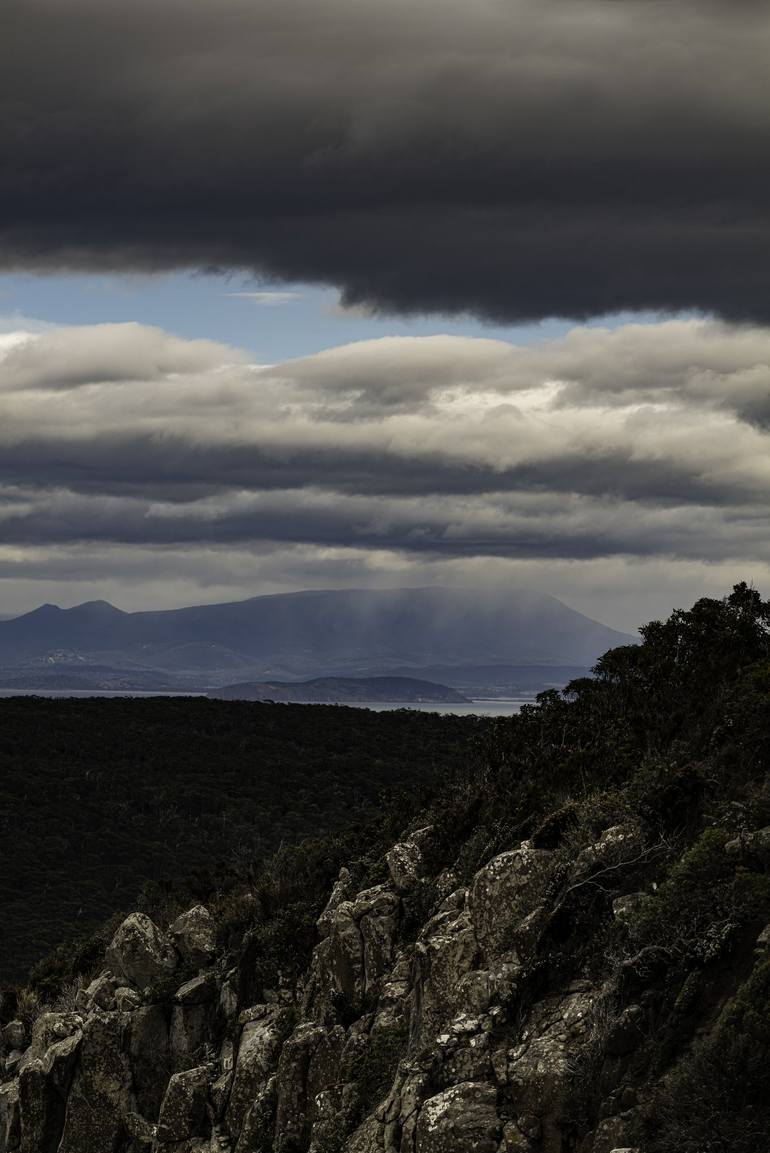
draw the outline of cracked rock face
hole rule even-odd
[[[197,968],[207,965],[216,953],[216,926],[207,908],[202,905],[197,905],[178,917],[169,927],[169,933],[177,950],[185,962]]]
[[[0,1086],[0,1153],[9,1153],[9,1151],[18,1149],[21,1135],[20,1130],[19,1097],[19,1085],[16,1081]]]
[[[216,928],[202,905],[189,910],[165,932],[142,914],[133,914],[117,929],[103,970],[79,996],[76,1013],[42,1013],[29,1036],[25,1026],[5,1031],[23,1047],[0,1083],[0,1153],[333,1153],[563,1153],[571,1077],[592,1034],[598,1005],[608,1015],[599,1052],[616,1069],[640,1038],[639,1006],[616,1004],[584,979],[550,991],[537,982],[537,951],[555,904],[547,897],[554,855],[525,842],[485,863],[465,887],[447,862],[432,880],[425,875],[425,847],[434,833],[425,828],[397,843],[388,855],[389,881],[357,892],[351,872],[343,868],[318,922],[318,939],[309,967],[293,987],[285,981],[255,1004],[241,1003],[237,956],[215,954]],[[620,1103],[579,1146],[579,1153],[605,1153],[628,1146],[635,1098],[617,1084],[610,1087]],[[630,849],[633,835],[616,828],[580,855],[570,880]],[[421,925],[409,927],[408,913],[415,894],[436,896]],[[168,985],[182,958],[178,981]]]
[[[416,950],[415,1004],[413,1022],[420,1035],[426,1039],[432,1037],[444,1022],[452,1017],[463,1005],[460,981],[474,969],[479,953],[479,944],[465,902],[465,891],[461,890],[446,902],[439,913],[428,922],[418,940]]]
[[[121,1014],[96,1011],[84,1022],[82,1042],[69,1094],[59,1153],[79,1153],[86,1148],[112,1148],[123,1133],[123,1116],[132,1109],[134,1102],[130,1061],[124,1047],[124,1030],[127,1023]]]
[[[535,907],[537,894],[545,882],[551,855],[548,851],[534,849],[530,842],[523,842],[519,848],[497,856],[475,875],[469,895],[469,905],[475,932],[480,946],[489,954],[494,954],[504,947],[513,924],[522,920]]]
[[[353,1012],[363,1012],[366,1003],[375,1001],[382,981],[392,964],[400,906],[399,898],[388,886],[380,885],[359,893],[354,900],[342,900],[332,908],[328,906],[321,918],[324,932],[329,934],[316,951],[313,964],[315,979],[308,1007],[315,1015],[334,1017],[334,1003],[343,1002]]]
[[[425,872],[425,851],[430,845],[433,834],[433,826],[427,826],[414,832],[405,841],[396,843],[386,855],[386,861],[391,881],[396,891],[400,894],[408,893],[416,888]]]
[[[206,1122],[206,1109],[210,1071],[206,1065],[175,1074],[170,1078],[160,1110],[156,1136],[159,1144],[167,1144],[203,1136]]]
[[[332,927],[336,911],[343,902],[349,900],[354,894],[354,887],[351,875],[348,869],[343,867],[340,872],[338,879],[335,883],[328,901],[317,922],[318,933],[321,938],[328,937]]]
[[[274,1005],[256,1006],[253,1017],[244,1024],[241,1033],[234,1067],[235,1071],[229,1098],[227,1122],[231,1134],[237,1136],[251,1107],[277,1065],[282,1043],[286,1035],[286,1012]]]
[[[8,1049],[17,1050],[24,1048],[27,1038],[27,1032],[26,1027],[22,1021],[18,1020],[12,1020],[2,1029],[2,1041]]]
[[[520,1130],[522,1117],[535,1118],[544,1153],[561,1153],[562,1143],[561,1118],[569,1087],[574,1059],[587,1038],[591,1025],[595,996],[589,985],[585,990],[574,991],[568,990],[546,999],[535,1006],[519,1043],[508,1051],[507,1076],[511,1099]]]
[[[170,975],[177,967],[178,957],[170,940],[148,916],[138,912],[132,914],[119,926],[108,949],[107,960],[113,970],[122,975],[132,984],[142,989]]]
[[[421,1108],[416,1129],[416,1144],[421,1153],[497,1153],[502,1128],[496,1107],[497,1095],[495,1088],[484,1082],[463,1082],[428,1099]]]

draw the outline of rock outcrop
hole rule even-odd
[[[169,938],[143,913],[134,913],[123,922],[116,932],[107,952],[107,962],[115,972],[124,977],[127,981],[141,989],[169,976],[177,966],[178,957]]]
[[[169,932],[178,951],[184,961],[196,968],[200,968],[211,961],[216,951],[216,927],[207,907],[198,904],[179,917],[169,926]]]
[[[557,870],[554,853],[527,841],[488,860],[462,885],[449,862],[430,875],[433,831],[428,827],[397,843],[387,855],[388,881],[360,889],[344,868],[318,921],[318,939],[309,966],[297,982],[262,992],[256,1004],[240,1003],[244,958],[216,949],[216,927],[207,909],[197,905],[164,930],[135,912],[117,929],[102,969],[78,995],[76,1012],[42,1014],[31,1029],[15,1020],[4,1029],[4,1080],[0,1087],[0,1153],[387,1153],[596,1153],[634,1147],[635,1096],[622,1093],[622,1074],[644,1028],[644,1011],[619,991],[580,975],[558,982],[558,965],[540,945],[560,910],[564,893],[641,851],[636,829],[611,828]],[[572,1124],[575,1082],[586,1067],[602,1082],[607,1114],[594,1130],[577,1134]],[[606,917],[627,923],[645,897],[631,891],[607,902]],[[415,928],[414,908],[424,911]]]

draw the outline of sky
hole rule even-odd
[[[124,608],[170,607],[300,588],[444,583],[538,588],[625,630],[745,579],[770,593],[770,8],[752,0],[476,0],[391,0],[24,0],[4,0],[0,22],[0,615],[103,596]]]

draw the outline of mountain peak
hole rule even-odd
[[[123,611],[105,600],[101,599],[90,600],[73,607],[70,611],[74,613],[93,615],[126,615]]]
[[[27,619],[44,616],[51,616],[61,614],[63,611],[60,606],[52,603],[46,602],[34,609],[23,615]],[[20,617],[17,619],[23,619]]]
[[[605,650],[635,640],[589,619],[550,596],[532,591],[435,586],[416,589],[311,590],[173,610],[127,613],[99,598],[66,610],[49,605],[24,618],[0,624],[0,669],[62,648],[90,656],[92,663],[117,662],[123,668],[139,659],[143,667],[194,674],[199,680],[205,671],[206,687],[214,687],[216,669],[228,678],[236,668],[239,680],[262,681],[268,668],[271,679],[304,680],[316,677],[389,675],[405,669],[420,680],[421,670],[433,667],[554,665],[590,668]]]

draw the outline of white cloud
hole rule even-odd
[[[55,326],[45,321],[25,316],[18,312],[8,314],[0,314],[0,340],[4,341],[8,338],[19,340],[29,334],[47,331]]]
[[[147,385],[165,378],[181,378],[195,371],[215,371],[230,359],[245,360],[245,355],[210,341],[182,339],[157,328],[131,323],[49,328],[40,334],[28,333],[23,341],[14,339],[17,334],[11,334],[11,348],[6,350],[0,365],[2,372],[1,391],[7,394],[23,389],[67,391],[82,386],[96,386],[124,381],[134,381]]]
[[[288,304],[301,297],[302,294],[288,291],[241,291],[225,293],[226,297],[246,299],[258,305],[272,306]]]
[[[521,349],[502,341],[443,336],[364,341],[272,366],[249,365],[246,353],[207,341],[187,341],[144,325],[107,325],[8,335],[0,345],[0,521],[4,545],[2,581],[45,580],[46,559],[86,555],[93,579],[108,556],[104,579],[119,580],[110,566],[118,555],[155,585],[185,557],[177,598],[213,579],[239,595],[280,583],[353,583],[418,573],[528,573],[539,586],[560,574],[589,607],[599,571],[616,573],[635,588],[635,563],[654,573],[662,589],[685,587],[676,574],[698,572],[711,590],[713,573],[770,573],[770,435],[765,420],[770,331],[697,321],[609,329],[577,329],[560,339]],[[246,561],[211,577],[212,556],[260,557],[249,584]]]

